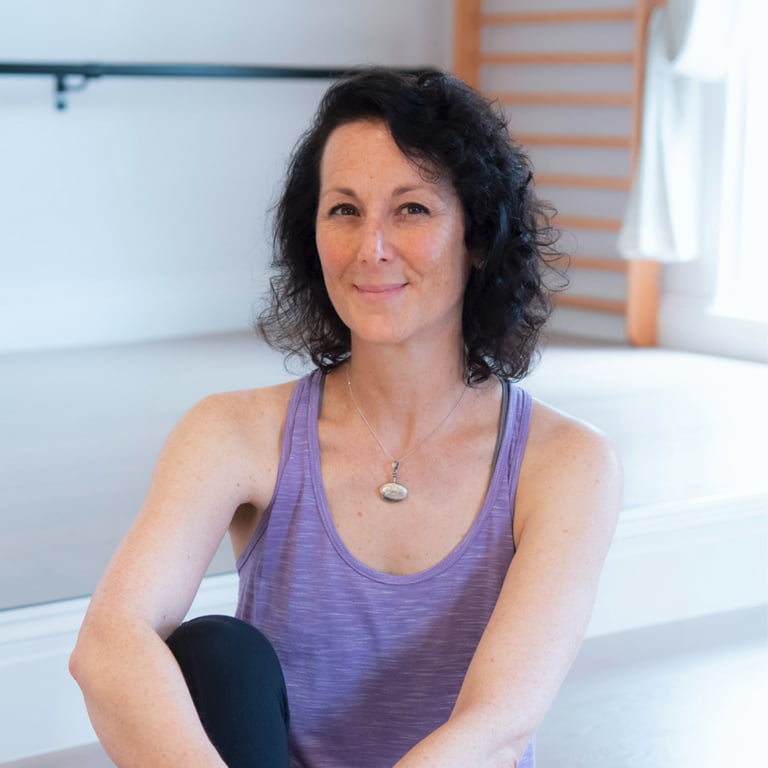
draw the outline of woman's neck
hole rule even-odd
[[[350,361],[337,372],[335,386],[337,396],[354,418],[362,418],[395,457],[409,450],[428,435],[449,415],[453,416],[466,390],[466,371],[463,350],[454,348],[452,355],[445,349],[432,354],[412,347],[407,350],[353,344]]]
[[[405,344],[392,346],[352,342],[351,356],[347,368],[351,379],[359,388],[388,401],[395,397],[406,402],[422,399],[425,395],[434,394],[435,385],[453,392],[467,380],[466,363],[463,344],[460,340],[436,346],[432,345]]]

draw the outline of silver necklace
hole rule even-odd
[[[348,369],[347,372],[347,384],[351,400],[361,418],[384,453],[392,463],[392,480],[383,484],[377,489],[383,500],[393,502],[403,501],[408,495],[408,489],[398,481],[398,471],[402,462],[411,455],[439,429],[459,406],[467,389],[467,385],[465,385],[458,399],[443,419],[423,438],[409,451],[399,459],[395,459],[391,453],[383,444],[369,422],[354,396]]]

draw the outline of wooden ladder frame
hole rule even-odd
[[[633,7],[575,10],[498,13],[484,13],[482,0],[454,0],[454,73],[476,89],[481,87],[481,67],[491,65],[607,65],[624,64],[633,66],[633,91],[626,93],[497,92],[485,94],[503,104],[525,104],[569,106],[625,106],[632,110],[632,134],[625,136],[565,135],[559,134],[515,134],[515,139],[525,146],[604,147],[629,149],[631,153],[631,176],[623,177],[556,174],[541,174],[536,177],[538,183],[557,186],[628,191],[636,169],[640,143],[647,31],[650,15],[665,0],[636,0]],[[570,268],[626,274],[626,294],[624,300],[612,300],[566,293],[557,298],[557,306],[623,315],[627,339],[636,347],[656,346],[660,297],[660,264],[654,261],[574,256],[569,261]],[[522,53],[515,52],[487,53],[481,49],[482,30],[488,26],[605,23],[631,21],[634,25],[634,44],[632,52],[574,52],[562,51]],[[556,225],[561,229],[577,229],[619,232],[622,220],[579,216],[557,216]]]

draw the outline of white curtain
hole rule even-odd
[[[721,159],[713,151],[712,130],[723,141],[722,126],[713,126],[705,116],[712,113],[712,99],[722,101],[721,115],[725,113],[727,75],[733,49],[735,22],[738,6],[754,0],[667,0],[667,5],[654,11],[649,27],[642,132],[639,161],[618,243],[620,255],[628,259],[649,259],[664,262],[680,262],[692,260],[701,252],[702,218],[713,213],[702,209],[701,190],[707,171]]]

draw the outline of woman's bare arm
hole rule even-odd
[[[263,395],[242,393],[210,397],[193,408],[174,429],[161,452],[145,502],[132,528],[113,557],[93,597],[70,662],[70,669],[83,691],[91,720],[108,754],[120,768],[181,765],[199,768],[222,768],[224,764],[204,732],[175,659],[163,641],[186,615],[202,578],[239,505],[254,504],[272,495],[283,410],[270,407],[285,400],[284,392],[265,390]]]
[[[620,504],[622,481],[620,462],[608,440],[583,424],[536,404],[516,499],[515,530],[517,549],[493,613],[471,663],[450,719],[397,762],[397,768],[453,767],[472,765],[509,768],[516,765],[547,711],[574,658],[587,627],[602,566],[612,538]]]

